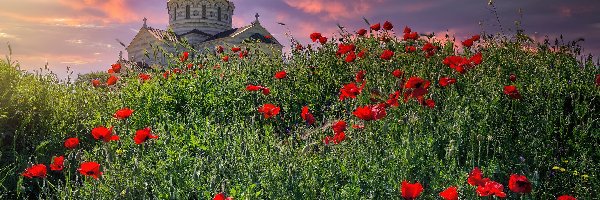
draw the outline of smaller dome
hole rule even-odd
[[[191,31],[196,30],[212,35],[228,30],[232,29],[232,18],[235,7],[233,3],[227,0],[167,0],[167,6],[169,17],[169,24],[175,33],[179,35],[184,34]]]

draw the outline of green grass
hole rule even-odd
[[[466,184],[467,175],[474,166],[482,168],[485,176],[503,184],[510,200],[520,197],[508,190],[508,177],[513,173],[526,175],[533,184],[533,192],[523,199],[552,199],[559,195],[570,194],[583,200],[597,197],[600,183],[597,178],[600,164],[600,90],[593,81],[600,70],[593,63],[581,64],[570,51],[553,52],[551,46],[539,45],[536,54],[522,49],[534,43],[487,38],[465,55],[483,52],[483,63],[462,75],[442,64],[442,59],[455,53],[448,44],[435,44],[443,47],[433,58],[426,59],[422,52],[402,53],[406,42],[393,40],[383,46],[396,52],[391,62],[378,58],[384,48],[373,38],[347,39],[367,52],[367,57],[350,64],[335,56],[337,45],[329,43],[315,50],[296,51],[286,64],[278,58],[251,50],[250,57],[242,60],[230,52],[231,60],[224,64],[219,56],[199,54],[190,61],[203,64],[204,68],[183,72],[165,80],[160,70],[150,70],[151,80],[144,83],[137,78],[137,72],[126,70],[116,86],[95,88],[88,81],[62,82],[53,77],[28,74],[4,62],[0,64],[0,131],[2,138],[0,174],[0,198],[123,199],[209,199],[221,191],[238,199],[400,199],[400,183],[404,180],[421,182],[425,188],[421,199],[439,199],[438,193],[450,186],[458,186],[461,199],[476,199],[475,187]],[[399,80],[390,73],[399,67],[408,76],[419,76],[432,82],[427,98],[436,100],[436,108],[429,109],[412,100],[387,110],[388,114],[383,120],[364,122],[351,114],[356,107],[371,104],[369,90],[379,90],[384,98],[398,88]],[[61,173],[49,173],[47,179],[28,179],[19,175],[28,167],[36,163],[50,164],[52,156],[66,155],[65,168]],[[353,81],[358,70],[366,70],[367,87],[356,100],[338,101],[339,88]],[[347,129],[347,139],[338,145],[325,146],[321,139],[333,133],[329,125],[338,120],[346,120],[349,125],[364,124],[365,130]],[[92,139],[91,129],[99,125],[114,126],[120,141],[105,143]],[[83,177],[76,170],[83,161],[98,161],[104,174],[97,180]],[[148,126],[160,137],[142,145],[132,142],[135,131]],[[256,109],[264,103],[279,105],[282,110],[275,118],[265,119]],[[314,126],[306,126],[299,115],[304,105],[309,106],[317,121]],[[524,98],[512,101],[502,92],[504,86],[515,84]],[[136,110],[125,122],[113,118],[113,113],[124,106]],[[263,85],[272,89],[269,96],[243,90],[247,84]],[[80,147],[67,151],[62,144],[69,137],[81,138]],[[443,88],[436,83],[442,75],[459,79],[456,84]],[[288,72],[288,79],[273,79],[275,72],[283,69]],[[514,84],[508,78],[512,72],[518,77]],[[180,62],[166,68],[186,68]]]

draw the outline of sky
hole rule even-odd
[[[565,41],[584,38],[583,46],[585,52],[600,55],[600,0],[495,0],[492,7],[487,0],[231,0],[236,6],[233,18],[233,26],[238,27],[246,25],[253,21],[255,13],[260,13],[260,23],[285,46],[289,46],[289,31],[293,37],[305,44],[309,43],[309,34],[313,32],[322,32],[326,37],[338,32],[337,23],[343,26],[349,31],[355,31],[360,28],[368,28],[362,17],[373,23],[383,22],[387,20],[393,23],[397,32],[401,32],[403,27],[407,26],[420,33],[435,33],[442,36],[448,34],[462,41],[474,34],[487,33],[514,34],[516,29],[515,21],[520,21],[525,33],[540,41],[547,35],[552,41],[564,34]],[[8,45],[12,46],[12,58],[18,60],[21,68],[32,72],[46,66],[61,78],[66,78],[68,67],[74,74],[104,71],[118,59],[119,51],[127,52],[116,40],[117,38],[128,45],[142,25],[144,16],[148,19],[148,25],[155,28],[166,29],[168,22],[165,0],[0,0],[0,57],[9,54]],[[284,22],[286,26],[278,25]]]

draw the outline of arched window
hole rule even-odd
[[[190,5],[187,5],[186,8],[186,19],[190,19]]]
[[[218,21],[221,21],[221,7],[218,7],[217,11]]]
[[[204,18],[205,20],[206,16],[206,5],[202,5],[202,18]]]
[[[174,8],[174,13],[173,17],[174,19],[172,20],[177,20],[177,7]]]

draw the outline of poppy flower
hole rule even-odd
[[[517,78],[515,74],[510,74],[509,79],[511,82],[515,82]]]
[[[345,61],[345,62],[350,63],[355,61],[357,57],[356,56],[355,52],[353,51],[351,52],[346,56]]]
[[[359,29],[356,33],[358,34],[356,35],[363,36],[367,33],[367,30],[365,29]]]
[[[511,99],[521,99],[522,97],[518,91],[516,87],[517,86],[511,85],[504,87],[504,94],[508,95]]]
[[[213,198],[213,200],[233,200],[233,197],[226,197],[224,193],[220,193],[216,194]]]
[[[478,65],[482,63],[482,53],[480,52],[478,53],[477,53],[470,58],[469,61],[475,63],[473,64]]]
[[[338,47],[338,51],[336,52],[336,56],[344,55],[348,53],[356,50],[356,46],[353,44],[339,44]]]
[[[65,140],[64,144],[65,148],[69,149],[73,149],[77,147],[79,144],[79,139],[77,138],[69,138]]]
[[[163,75],[163,76],[165,79],[169,77],[170,75],[171,74],[169,70],[168,70],[164,72]]]
[[[265,87],[262,88],[262,93],[265,95],[269,95],[270,93],[270,89]]]
[[[280,111],[280,107],[278,107],[272,104],[264,104],[264,105],[258,108],[258,112],[263,114],[266,119],[276,116]]]
[[[31,178],[29,179],[36,178],[45,178],[47,174],[47,169],[45,165],[43,164],[36,164],[26,169],[21,175],[27,178]]]
[[[414,46],[406,46],[405,48],[405,52],[409,53],[414,52],[416,51],[416,47]]]
[[[398,107],[399,105],[398,99],[400,94],[400,91],[396,91],[395,93],[390,94],[388,99],[386,101],[386,105],[389,106]]]
[[[428,107],[433,109],[435,106],[435,101],[431,99],[428,99],[422,104]]]
[[[280,79],[286,78],[287,74],[285,71],[280,71],[275,73],[275,78]]]
[[[246,90],[249,91],[257,91],[261,90],[261,86],[258,86],[249,84],[249,85],[246,86]]]
[[[182,72],[182,70],[178,68],[175,68],[171,71],[176,74],[181,74]]]
[[[139,77],[142,81],[146,81],[149,80],[151,76],[149,74],[141,73],[140,72]]]
[[[401,78],[402,77],[404,73],[403,71],[399,69],[395,69],[392,73],[393,76],[397,78]]]
[[[476,167],[469,173],[467,181],[468,183],[469,184],[473,186],[484,186],[486,182],[490,181],[490,179],[488,178],[483,178],[483,174],[481,170],[477,167]]]
[[[595,81],[596,85],[596,86],[600,86],[600,74],[597,74],[596,77]]]
[[[126,108],[123,108],[115,112],[114,117],[118,119],[126,119],[131,116],[134,111],[135,110],[128,109],[130,108],[124,107]]]
[[[445,87],[452,84],[456,83],[456,79],[447,77],[441,77],[439,81],[439,85],[443,87]]]
[[[185,62],[187,61],[189,56],[189,52],[183,52],[181,56],[180,55],[180,60],[181,62]]]
[[[335,133],[332,139],[334,144],[338,144],[345,140],[346,136],[344,132],[337,132],[339,133]]]
[[[403,198],[407,200],[413,200],[420,196],[423,190],[423,188],[421,184],[417,182],[413,184],[410,183],[406,181],[403,181],[401,187],[401,193]]]
[[[444,198],[446,200],[458,200],[458,196],[457,187],[453,186],[452,186],[439,193],[440,197]]]
[[[232,47],[231,50],[235,53],[239,52],[241,49],[240,47]]]
[[[507,196],[506,193],[503,192],[503,185],[494,181],[487,181],[482,187],[481,185],[477,187],[476,191],[478,195],[482,197],[487,196],[496,196],[500,198],[504,198]]]
[[[309,112],[309,110],[308,106],[304,106],[302,109],[301,114],[302,119],[309,125],[310,125],[314,124],[316,120],[315,119],[312,113]]]
[[[297,44],[296,46],[296,50],[300,51],[303,50],[303,46],[301,44]]]
[[[229,60],[229,56],[226,55],[222,57],[222,61],[224,62],[228,62]]]
[[[113,135],[113,127],[110,128],[110,129],[103,126],[100,126],[93,129],[92,129],[91,133],[95,140],[103,140],[104,142],[115,141],[119,140],[119,136],[115,135]]]
[[[419,36],[417,32],[411,32],[407,33],[404,33],[403,38],[405,40],[416,40],[420,37]]]
[[[332,141],[333,143],[333,137],[329,136],[326,136],[323,140],[323,142],[325,145],[329,145]]]
[[[112,68],[108,70],[107,73],[110,74],[114,74],[115,72]]]
[[[380,23],[376,23],[378,24],[374,24],[370,26],[370,29],[374,31],[379,31],[381,27]]]
[[[470,47],[472,46],[474,41],[472,39],[468,39],[464,41],[462,41],[462,45],[466,47]]]
[[[523,175],[513,174],[510,176],[509,183],[509,189],[514,192],[517,193],[530,193],[532,190],[532,186],[528,179]]]
[[[194,64],[193,63],[189,63],[188,65],[187,63],[187,69],[190,70],[194,68]]]
[[[320,37],[319,40],[319,42],[323,45],[327,43],[328,38],[326,37]]]
[[[64,156],[59,156],[54,158],[52,163],[50,165],[50,169],[53,171],[62,171],[64,168]]]
[[[117,64],[113,64],[111,65],[111,69],[112,69],[114,73],[120,73],[121,69],[122,68],[120,63],[115,63]]]
[[[388,31],[393,29],[393,24],[391,22],[387,21],[385,21],[383,25],[384,30],[388,30]]]
[[[357,72],[355,76],[355,80],[357,83],[361,83],[365,81],[364,79],[365,79],[366,72],[365,70],[361,70]]]
[[[343,86],[340,90],[340,93],[339,97],[340,101],[342,101],[347,98],[356,98],[356,96],[360,94],[365,86],[366,82],[366,81],[361,83],[363,84],[359,87],[357,87],[355,83],[351,83]]]
[[[365,51],[363,50],[361,51],[357,54],[357,57],[362,58],[366,57],[365,56]]]
[[[577,200],[576,198],[569,195],[563,195],[559,197],[558,196],[557,200]]]
[[[404,34],[411,33],[412,32],[411,28],[410,28],[407,26],[406,25],[403,31]]]
[[[332,130],[333,128],[334,133],[344,132],[346,130],[347,124],[345,121],[341,120],[332,125]]]
[[[247,57],[249,52],[245,50],[246,51],[241,51],[239,54],[239,58],[243,59],[243,58]]]
[[[322,37],[321,33],[316,32],[311,34],[310,35],[310,39],[314,42],[315,42],[321,38]]]
[[[406,102],[411,98],[413,98],[422,99],[424,95],[428,93],[428,89],[430,85],[430,82],[419,77],[412,77],[405,83],[404,88],[408,90],[404,93],[404,101]]]
[[[271,35],[267,35],[263,37],[266,39],[271,39],[273,37]]]
[[[480,39],[480,35],[475,35],[471,37],[471,40],[475,41],[479,41]]]
[[[92,82],[92,86],[95,87],[97,87],[101,84],[99,80],[98,79],[94,79],[90,82]]]
[[[388,49],[384,50],[380,57],[381,59],[386,60],[390,60],[394,54],[394,52],[390,50],[386,50]]]
[[[140,144],[141,144],[147,140],[150,139],[154,139],[158,138],[158,136],[151,134],[151,129],[148,127],[145,128],[140,130],[138,130],[137,129],[136,134],[134,138],[134,142],[139,145]]]
[[[221,46],[217,46],[216,51],[218,53],[223,53],[224,52],[224,48]]]
[[[386,116],[385,104],[379,104],[377,105],[369,105],[361,107],[358,107],[353,113],[353,115],[363,120],[368,121],[374,120],[378,120]]]
[[[432,43],[428,42],[422,47],[423,52],[424,51],[427,52],[436,50],[439,47],[434,46]]]
[[[116,76],[112,75],[108,78],[108,79],[106,83],[109,87],[110,86],[113,85],[117,83],[118,79]]]
[[[90,176],[94,178],[94,179],[98,179],[102,174],[102,172],[100,172],[100,164],[96,163],[98,162],[84,162],[80,164],[80,168],[76,169],[83,175],[86,176]]]

